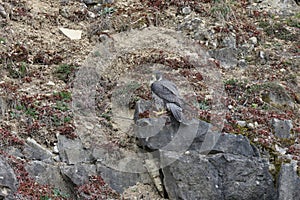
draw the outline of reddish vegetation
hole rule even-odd
[[[113,191],[104,181],[101,177],[102,176],[91,176],[88,182],[85,184],[77,188],[77,193],[78,197],[79,197],[91,200],[104,200],[110,198],[116,199],[120,199],[120,195]]]

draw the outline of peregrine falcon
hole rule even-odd
[[[156,77],[156,81],[154,81],[151,85],[151,90],[154,95],[153,94],[154,98],[156,104],[159,104],[160,107],[165,108],[170,111],[174,117],[178,122],[182,122],[183,118],[183,112],[182,114],[183,108],[182,109],[183,103],[183,101],[180,96],[178,91],[176,85],[172,82],[163,78],[162,74],[160,72],[156,72],[155,77]]]

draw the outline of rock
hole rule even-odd
[[[259,155],[258,150],[255,146],[251,145],[247,137],[241,135],[237,135],[224,133],[219,136],[218,141],[215,145],[210,152],[210,154],[221,153],[228,153],[236,155],[241,155],[247,157],[258,157]],[[209,131],[208,134],[212,134]]]
[[[65,166],[61,167],[61,173],[67,177],[72,181],[72,183],[78,186],[85,184],[89,179],[89,176],[96,175],[96,167],[94,164],[90,164],[78,163],[79,164]]]
[[[83,0],[83,2],[87,5],[92,5],[96,4],[101,3],[101,0]]]
[[[247,125],[246,121],[237,121],[236,123],[241,127],[245,127]]]
[[[242,68],[246,68],[247,67],[247,63],[245,59],[241,59],[239,60],[237,65]]]
[[[211,56],[211,57],[216,59],[220,61],[221,62],[221,66],[225,68],[226,69],[231,68],[237,66],[238,61],[237,58],[237,49],[232,47],[225,47],[220,49],[210,50],[209,53]]]
[[[283,148],[279,146],[276,144],[275,145],[275,150],[278,152],[282,155],[286,154],[288,148]]]
[[[59,152],[58,147],[56,142],[53,148],[53,153],[58,154],[59,154]]]
[[[82,144],[81,140],[77,138],[75,139],[69,139],[62,135],[59,135],[58,138],[58,144],[59,154],[62,161],[67,163],[68,164],[74,164],[82,162],[89,162],[93,160],[90,152],[84,149]]]
[[[258,41],[257,37],[256,37],[252,36],[254,37],[249,38],[249,41],[254,45],[256,45]]]
[[[236,35],[234,34],[232,35],[227,36],[222,39],[222,43],[221,43],[223,47],[234,48],[236,48]]]
[[[48,86],[55,86],[55,83],[53,81],[49,81],[45,84]]]
[[[263,1],[259,1],[259,3],[258,7],[268,11],[268,12],[273,13],[277,15],[290,16],[297,12],[297,1],[300,2],[297,0],[265,0]]]
[[[150,184],[151,182],[149,177],[147,173],[131,173],[117,170],[110,167],[108,167],[104,165],[99,162],[98,161],[96,165],[97,167],[97,172],[104,180],[110,187],[119,193],[121,193],[126,189],[137,184],[138,182],[142,183],[146,183]]]
[[[160,149],[169,150],[175,149],[183,153],[188,149],[193,142],[196,137],[199,137],[197,141],[202,139],[201,137],[207,130],[208,127],[206,123],[198,120],[188,120],[183,123],[178,123],[177,121],[173,120],[168,117],[152,118],[143,118],[139,119],[139,115],[150,109],[151,105],[149,101],[140,101],[136,103],[135,118],[135,133],[141,146],[147,149],[156,150]]]
[[[8,154],[16,157],[17,158],[24,158],[24,155],[23,155],[21,150],[18,148],[11,146],[7,148],[5,149],[7,150],[5,150]]]
[[[248,123],[247,126],[249,129],[253,130],[255,127],[256,126],[252,123]]]
[[[264,101],[271,104],[276,107],[280,108],[283,106],[295,107],[295,105],[294,101],[287,92],[285,88],[280,84],[274,83],[267,83],[266,86],[268,91],[267,92],[263,94],[262,99]]]
[[[147,100],[142,99],[140,100],[139,100],[136,102],[134,115],[134,119],[135,123],[139,118],[140,120],[140,115],[141,115],[145,112],[149,111],[150,110],[152,106],[151,101],[147,101]]]
[[[69,4],[69,0],[60,0],[60,4],[64,6]]]
[[[277,190],[278,194],[278,200],[286,200],[299,199],[300,195],[300,189],[299,191],[300,185],[300,179],[296,172],[296,169],[297,167],[295,163],[283,163],[280,170],[278,180]]]
[[[270,121],[270,122],[274,130],[276,136],[280,138],[290,138],[290,132],[293,127],[291,120],[281,120],[274,118]]]
[[[186,15],[190,14],[192,10],[191,9],[188,5],[187,7],[182,8],[182,14]]]
[[[178,129],[179,124],[173,123],[167,126],[165,126],[166,119],[164,118],[142,118],[144,119],[137,120],[135,129],[136,135],[140,143],[143,147],[146,147],[153,150],[159,149],[163,147],[169,143],[175,135]]]
[[[6,18],[8,16],[6,12],[4,7],[1,5],[0,6],[0,15],[4,18]]]
[[[180,156],[176,155],[172,155],[168,152],[163,155],[167,159],[177,160],[166,167],[162,171],[164,179],[164,185],[169,198],[174,199],[243,199],[247,200],[252,199],[276,199],[276,195],[272,177],[268,170],[268,165],[262,161],[259,157],[255,157],[239,155],[235,155],[230,153],[224,153],[210,154],[206,156],[200,154],[195,151],[190,151],[190,153]],[[232,144],[231,146],[237,146]]]
[[[262,64],[266,64],[267,61],[269,61],[269,56],[263,51],[259,51],[258,56],[261,63]]]
[[[186,200],[191,199],[204,199],[202,200],[211,199],[222,199],[222,192],[220,182],[217,169],[204,156],[194,152],[190,154],[179,157],[170,154],[166,152],[163,157],[168,157],[168,159],[176,160],[175,162],[162,169],[162,173],[164,178],[163,180],[166,191],[168,195],[169,199],[182,199]]]
[[[95,18],[96,16],[96,14],[90,11],[88,11],[88,16],[91,18]]]
[[[18,187],[18,181],[15,175],[14,171],[2,156],[0,156],[0,199],[13,199],[13,194],[17,191]]]
[[[66,36],[70,39],[73,40],[77,40],[81,39],[82,31],[80,30],[76,30],[65,28],[59,28],[60,31]]]
[[[300,103],[300,92],[296,92],[295,95],[295,100],[299,105]]]
[[[59,166],[57,166],[50,164],[45,163],[41,161],[30,161],[25,167],[26,170],[32,178],[34,178],[39,184],[50,185],[51,185],[60,190],[65,194],[67,194],[72,195],[72,191],[70,189],[72,185],[70,183],[66,182],[65,181],[61,175]]]
[[[156,157],[159,162],[158,166],[162,167],[161,173],[162,181],[168,197],[171,199],[247,199],[276,199],[276,195],[272,177],[268,171],[269,167],[261,158],[257,148],[251,145],[248,139],[241,135],[213,132],[210,124],[199,120],[191,120],[184,124],[175,124],[171,121],[165,124],[166,120],[146,118],[138,119],[138,116],[136,120],[137,132],[138,138],[145,147],[152,150],[159,150],[159,155]],[[137,105],[136,117],[138,112],[142,112],[146,105]],[[159,182],[156,182],[156,187],[160,188]]]
[[[49,150],[43,147],[39,144],[33,139],[31,138],[27,138],[25,146],[23,151],[23,155],[28,159],[35,160],[39,160],[43,161],[50,162],[53,160],[51,159],[53,155],[52,154]]]

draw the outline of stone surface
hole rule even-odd
[[[235,199],[277,199],[272,177],[268,171],[269,165],[261,159],[257,148],[251,145],[248,139],[241,135],[214,132],[210,128],[211,124],[198,120],[191,120],[185,124],[175,124],[171,121],[167,123],[161,119],[144,118],[136,120],[138,136],[143,136],[138,138],[144,147],[153,150],[159,150],[160,154],[156,157],[159,161],[162,168],[161,173],[162,181],[167,194],[170,199]],[[138,105],[139,111],[141,113],[146,106]]]
[[[293,127],[291,120],[281,120],[274,118],[270,121],[270,122],[274,130],[276,136],[280,138],[290,138],[290,132]]]
[[[85,183],[89,180],[89,176],[96,175],[96,166],[93,164],[80,164],[80,163],[78,164],[65,166],[61,167],[61,173],[69,178],[72,182],[74,184],[77,186],[83,185]]]
[[[59,28],[60,31],[66,36],[70,39],[73,40],[77,40],[81,39],[82,31],[80,30],[74,30],[66,28]]]
[[[30,161],[25,167],[26,170],[32,178],[34,178],[38,183],[43,184],[47,184],[52,185],[56,188],[61,190],[63,193],[71,195],[72,191],[68,188],[70,188],[70,184],[65,181],[61,175],[59,167],[51,164],[46,164],[45,162],[41,161]]]
[[[143,183],[147,183],[149,184],[151,182],[149,177],[147,173],[131,173],[108,167],[104,165],[99,162],[98,161],[96,165],[97,167],[97,172],[104,180],[110,187],[119,193],[121,193],[126,189],[137,184],[138,182]]]
[[[212,199],[222,199],[222,193],[221,186],[217,184],[221,181],[216,168],[204,156],[194,152],[194,153],[180,157],[175,156],[175,157],[171,159],[176,159],[177,161],[166,167],[162,171],[164,178],[163,182],[167,193],[170,199],[197,199],[201,200]],[[172,157],[172,155],[168,155],[169,159]]]
[[[24,150],[23,151],[24,156],[28,159],[37,160],[43,160],[47,162],[51,162],[52,154],[50,151],[39,144],[33,139],[31,138],[27,138]]]
[[[209,53],[211,56],[212,57],[220,61],[222,67],[227,68],[225,69],[231,68],[237,66],[238,62],[237,57],[237,49],[232,47],[225,47],[220,49],[210,50]]]
[[[17,191],[18,186],[18,182],[16,177],[14,173],[14,171],[2,156],[0,156],[0,199],[11,199],[13,198],[13,194]]]
[[[252,145],[250,143],[247,137],[245,137],[241,135],[230,134],[224,133],[219,136],[218,141],[215,145],[210,152],[210,154],[215,153],[227,153],[249,157],[253,156],[257,157],[259,156],[258,149]]]
[[[259,157],[247,157],[242,155],[227,153],[210,154],[206,156],[200,154],[195,151],[189,151],[189,154],[185,154],[179,157],[171,158],[171,159],[177,160],[163,169],[164,185],[170,199],[223,199],[243,199],[247,200],[252,199],[276,199],[276,194],[272,178],[268,171],[268,165],[262,161]],[[170,155],[166,154],[164,155],[169,159]]]
[[[186,7],[182,8],[182,13],[185,15],[187,15],[191,13],[191,8],[189,7]]]
[[[296,172],[296,167],[297,167],[295,163],[283,163],[281,167],[278,179],[277,191],[278,193],[278,200],[290,200],[299,199],[300,195],[300,189],[299,191],[300,185],[300,179]]]
[[[88,162],[92,161],[92,157],[90,152],[84,149],[81,141],[77,138],[73,140],[74,139],[69,139],[62,135],[59,135],[58,138],[58,143],[57,145],[59,150],[59,154],[62,161],[67,163],[68,164],[76,164],[82,162]]]

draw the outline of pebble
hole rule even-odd
[[[53,153],[54,153],[58,154],[59,152],[58,146],[55,144],[55,146],[53,148]]]
[[[275,147],[276,151],[283,155],[286,154],[287,150],[287,148],[283,148],[279,146],[276,144],[275,143]]]
[[[81,39],[81,37],[82,31],[80,30],[76,30],[65,28],[59,28],[60,31],[66,36],[72,40],[76,40]]]
[[[246,125],[246,121],[237,121],[237,124],[242,127],[245,127]]]
[[[233,109],[233,106],[232,105],[228,105],[228,109],[231,109],[229,110]]]
[[[243,68],[247,67],[247,63],[245,59],[240,59],[238,62],[238,66],[242,68]]]
[[[88,11],[88,16],[91,18],[95,18],[96,17],[95,13],[94,13],[90,11]]]
[[[252,44],[256,45],[258,41],[256,37],[252,37],[248,39],[250,40]]]
[[[253,123],[248,123],[247,126],[249,129],[254,129],[254,127],[255,127]]]
[[[261,59],[265,59],[265,53],[262,51],[260,51],[259,54],[259,56]]]
[[[0,15],[4,18],[6,18],[7,14],[3,6],[1,4],[0,7]]]
[[[55,83],[51,81],[50,80],[49,82],[45,84],[48,86],[55,86]]]
[[[191,9],[188,5],[186,8],[185,6],[182,10],[182,13],[185,15],[187,15],[191,13]]]
[[[286,70],[283,68],[278,71],[282,72],[285,72]]]

